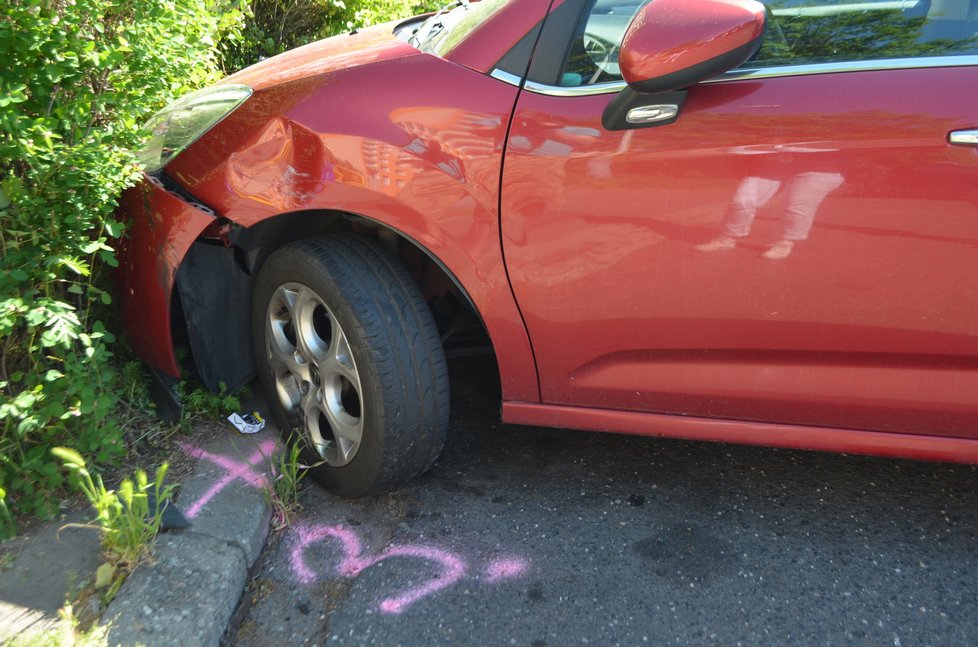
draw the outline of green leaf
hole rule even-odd
[[[118,238],[121,234],[124,228],[123,223],[114,220],[110,220],[105,223],[105,229],[107,234],[112,238]]]
[[[96,576],[94,586],[97,590],[107,587],[112,582],[116,572],[116,566],[108,562],[106,562],[99,566],[96,571]]]
[[[90,276],[90,270],[86,263],[82,260],[70,257],[61,257],[58,261],[59,265],[66,268],[79,275],[84,276]]]
[[[51,449],[51,454],[62,461],[67,466],[73,466],[83,468],[85,467],[85,462],[82,456],[76,451],[66,447],[55,447]]]
[[[52,83],[59,83],[63,77],[65,69],[62,66],[54,64],[49,64],[45,66],[45,78]]]

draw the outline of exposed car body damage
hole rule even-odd
[[[363,74],[350,74],[362,60],[351,53],[329,63],[339,69],[309,78],[296,71],[323,65],[322,51],[330,41],[297,50],[298,62],[265,74],[260,65],[227,81],[255,83],[255,93],[249,102],[168,165],[167,172],[188,192],[237,226],[248,228],[289,213],[291,218],[321,218],[321,212],[345,213],[379,222],[428,250],[465,291],[482,317],[504,371],[503,388],[508,397],[532,402],[539,399],[532,350],[508,283],[498,243],[498,187],[503,143],[517,89],[491,78],[474,74],[450,61],[422,54],[393,37],[388,25],[349,38],[369,44],[382,40],[387,45],[370,55],[370,75],[388,86],[383,103],[365,94],[360,102],[350,84],[363,84]],[[173,275],[187,249],[167,257],[168,272]],[[237,370],[234,375],[213,375],[209,381],[238,382]],[[328,96],[340,93],[353,97],[333,106]],[[281,114],[283,94],[290,95],[288,112]],[[158,308],[155,316],[168,318],[169,308]],[[161,330],[169,325],[158,319],[154,325]],[[163,367],[176,375],[175,362]],[[186,316],[199,321],[190,306]],[[161,332],[152,338],[159,344],[164,338]],[[263,89],[274,81],[287,84]],[[194,239],[208,222],[202,221]],[[414,59],[409,69],[404,58]]]

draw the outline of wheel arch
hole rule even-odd
[[[254,280],[266,260],[278,249],[297,240],[345,232],[378,239],[408,270],[431,303],[432,291],[451,286],[449,291],[483,331],[490,352],[498,358],[498,351],[482,313],[465,285],[438,255],[411,236],[385,223],[362,215],[336,210],[305,210],[285,213],[263,220],[249,227],[243,227],[227,220],[207,230],[191,247],[178,272],[174,294],[174,339],[181,339],[185,333],[197,372],[205,386],[215,391],[225,388],[233,389],[245,385],[255,375],[255,364],[250,352],[251,340],[250,312]],[[444,322],[436,315],[445,342]],[[424,260],[423,268],[410,263],[419,259]]]

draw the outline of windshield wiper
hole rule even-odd
[[[444,6],[422,24],[412,35],[408,40],[409,44],[420,49],[422,44],[430,38],[440,32],[444,29],[444,25],[440,18],[446,12],[459,6],[464,7],[467,11],[469,4],[469,0],[454,0]]]

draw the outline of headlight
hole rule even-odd
[[[252,93],[252,89],[247,85],[227,84],[207,88],[182,97],[151,117],[143,128],[148,135],[148,141],[136,155],[149,174],[162,168],[173,158],[197,140],[245,101]]]

